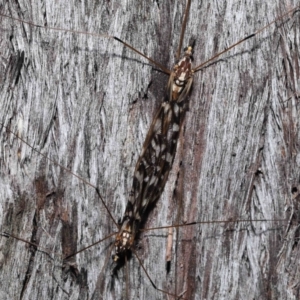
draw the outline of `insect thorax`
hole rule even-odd
[[[188,46],[185,50],[184,55],[174,67],[171,74],[169,80],[168,85],[169,101],[175,101],[179,103],[183,101],[189,93],[192,85],[193,80],[192,59],[193,50],[191,46]]]
[[[116,237],[115,246],[115,253],[113,256],[113,260],[116,262],[128,252],[131,248],[134,242],[137,230],[135,229],[138,227],[136,223],[133,218],[126,216],[125,216],[122,222],[122,225]]]

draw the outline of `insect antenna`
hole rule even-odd
[[[191,2],[191,0],[188,0],[187,3],[186,7],[182,24],[180,36],[179,43],[176,54],[175,59],[176,57],[176,63],[180,58],[180,57],[182,49],[183,42],[186,29],[187,21],[188,21],[189,13]],[[191,45],[190,42],[189,45]]]

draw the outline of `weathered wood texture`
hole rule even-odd
[[[147,232],[139,239],[136,249],[153,280],[159,287],[178,294],[184,291],[187,299],[299,299],[299,195],[300,162],[299,109],[299,44],[300,10],[231,51],[196,75],[175,163],[163,195],[146,222],[145,227],[160,226],[179,222],[248,219],[287,219],[288,222],[253,222],[199,225],[178,229],[170,273],[165,271],[166,230]],[[154,69],[144,60],[113,40],[36,28],[1,17],[1,116],[0,120],[38,149],[97,186],[116,219],[121,218],[131,186],[133,171],[150,123],[163,97],[167,76]],[[1,229],[36,243],[49,251],[65,255],[90,244],[115,231],[115,227],[93,189],[43,158],[2,128],[0,154]],[[12,238],[1,237],[0,299],[123,299],[127,282],[131,299],[167,299],[166,295],[155,291],[134,256],[130,261],[129,282],[124,277],[124,268],[119,271],[119,278],[111,279],[110,239],[75,257],[79,274],[72,273],[69,267],[63,268],[60,255],[48,255]],[[163,64],[171,66],[178,41],[185,1],[98,1],[92,3],[73,0],[36,2],[29,1],[7,2],[1,6],[1,12],[43,25],[116,35]],[[191,36],[196,37],[195,64],[202,62],[297,5],[299,1],[193,1],[185,41]],[[14,79],[12,61],[19,51],[24,51],[25,59],[17,84]]]

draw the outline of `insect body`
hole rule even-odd
[[[127,204],[120,232],[116,238],[116,253],[115,260],[117,260],[120,252],[124,252],[131,248],[140,225],[142,217],[149,206],[154,204],[160,197],[165,185],[174,160],[180,128],[184,114],[183,102],[186,98],[191,88],[193,77],[191,65],[192,48],[190,45],[186,50],[184,57],[175,66],[170,76],[167,89],[168,95],[160,107],[153,121],[144,143],[142,152],[136,165],[133,180],[133,185],[129,200]]]
[[[297,187],[299,169],[297,165],[298,117],[297,95],[299,78],[297,74],[299,17],[296,11],[291,16],[243,45],[194,76],[193,92],[184,126],[184,143],[178,145],[179,159],[175,161],[161,199],[144,227],[176,223],[180,197],[184,198],[179,222],[205,220],[280,218],[296,207],[290,197]],[[1,94],[2,119],[33,145],[94,183],[105,197],[112,214],[120,216],[125,209],[126,198],[131,188],[133,170],[146,134],[163,94],[155,78],[165,78],[127,50],[124,54],[111,41],[53,32],[5,21],[1,17],[1,29],[5,36],[1,63],[5,64],[7,56],[18,50],[24,50],[25,59],[17,85]],[[271,223],[227,225],[217,223],[179,230],[178,241],[170,274],[166,275],[164,259],[165,235],[162,231],[145,233],[136,249],[153,281],[166,290],[184,294],[189,299],[220,299],[225,294],[229,300],[245,296],[250,299],[269,298],[276,291],[278,298],[284,299],[296,292],[296,259],[298,252],[296,240],[297,230],[293,220],[285,235],[285,227]],[[32,152],[28,147],[1,130],[1,203],[2,225],[5,230],[38,243],[48,249],[66,255],[114,232],[115,228],[92,189]],[[110,267],[104,267],[109,248],[108,241],[75,257],[80,275],[75,279],[44,254],[5,238],[1,243],[1,282],[10,298],[30,298],[77,299],[92,298],[121,299],[126,280],[120,277],[111,288]],[[170,30],[177,24],[185,3],[176,2],[174,7],[165,2],[137,1],[123,3],[110,1],[98,7],[87,8],[77,4],[66,10],[61,7],[35,7],[29,9],[21,3],[22,13],[17,14],[13,6],[7,11],[24,19],[54,27],[77,28],[93,31],[109,31],[134,45],[141,45],[142,50],[159,61],[166,61],[178,39]],[[239,5],[239,1],[200,3],[193,1],[186,36],[196,36],[195,64],[200,63],[289,9],[281,2],[267,1],[262,5],[260,1]],[[165,294],[154,292],[136,260],[131,259],[129,275],[132,299],[144,299],[151,294],[156,299],[166,299]],[[29,14],[40,10],[40,18]],[[123,30],[119,25],[121,19],[121,24],[130,24]],[[299,3],[289,2],[292,9]],[[140,36],[136,44],[133,37]]]

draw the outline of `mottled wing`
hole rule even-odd
[[[134,174],[133,185],[126,210],[125,215],[132,214],[136,220],[140,220],[140,216],[144,213],[149,205],[155,203],[160,196],[163,190],[173,163],[176,151],[177,141],[179,136],[180,124],[183,117],[184,111],[181,105],[174,102],[163,102],[153,121],[143,146],[143,149],[136,166]]]
[[[191,63],[192,47],[189,46],[186,50],[183,58],[175,65],[171,74],[167,88],[167,99],[162,104],[152,123],[143,146],[143,150],[137,162],[133,178],[133,185],[120,228],[115,244],[116,254],[113,260],[118,261],[120,256],[130,249],[133,243],[141,221],[141,218],[149,206],[157,201],[162,193],[174,160],[181,123],[185,114],[184,102],[191,89],[193,78],[193,72],[191,68]]]

